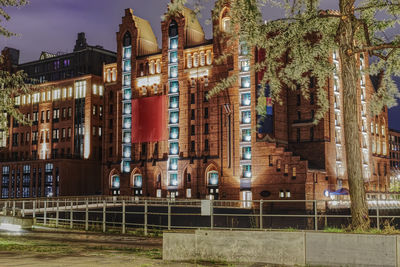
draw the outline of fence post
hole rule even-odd
[[[33,218],[35,218],[36,212],[36,200],[34,200],[33,203],[33,211],[32,212]]]
[[[22,201],[22,209],[21,216],[24,217],[25,217],[25,201]]]
[[[44,203],[44,225],[48,224],[47,223],[47,198]]]
[[[103,232],[106,232],[106,201],[103,201],[103,222],[102,224]]]
[[[59,225],[59,199],[57,199],[56,204],[56,229]]]
[[[147,230],[148,218],[148,209],[147,200],[145,200],[144,213],[144,235],[147,236],[147,232],[148,228]]]
[[[15,216],[15,209],[16,207],[15,206],[16,204],[14,200],[13,202],[12,215],[13,216]]]
[[[169,198],[167,204],[168,202],[168,230],[171,230],[171,210],[170,201]]]
[[[85,218],[85,230],[88,231],[88,226],[89,216],[88,203],[88,199],[86,199],[86,203]]]
[[[213,204],[213,200],[210,200],[210,228],[213,229],[214,225],[214,213]]]
[[[70,206],[70,227],[72,230],[73,226],[73,202],[71,199]]]
[[[264,229],[263,228],[263,200],[260,200],[260,218],[259,222],[260,226],[260,230]]]
[[[319,230],[318,229],[318,219],[317,215],[318,217],[317,208],[317,200],[314,200],[314,217],[315,231]]]
[[[380,220],[379,215],[380,217],[379,210],[379,203],[377,199],[376,202],[376,207],[377,221],[377,229],[380,230]]]
[[[125,234],[126,232],[126,213],[125,200],[123,200],[122,203],[122,234]]]

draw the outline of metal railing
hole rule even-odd
[[[86,230],[111,231],[117,231],[124,234],[132,230],[143,229],[143,233],[147,236],[149,229],[196,229],[200,228],[219,229],[272,229],[293,228],[307,230],[321,230],[327,227],[340,227],[349,225],[351,217],[349,209],[330,209],[329,201],[321,200],[260,200],[256,201],[242,200],[211,200],[144,198],[132,197],[91,196],[89,197],[68,197],[36,199],[10,200],[0,200],[0,210],[3,215],[8,215],[34,218],[35,223],[50,226],[59,227],[78,228]],[[400,209],[395,209],[380,208],[385,201],[394,201],[390,200],[376,200],[376,206],[370,210],[370,216],[373,226],[380,229],[386,219],[396,226],[400,221]]]

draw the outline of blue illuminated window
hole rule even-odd
[[[174,50],[172,49],[177,49],[178,47],[178,37],[172,37],[174,38],[170,38],[170,44],[169,49]]]
[[[130,161],[123,161],[122,164],[123,168],[123,172],[128,173],[130,172]],[[119,182],[119,178],[118,176],[118,180]],[[119,183],[118,184],[119,186]]]
[[[245,60],[240,62],[241,72],[246,72],[250,71],[250,60]]]
[[[127,131],[123,133],[123,142],[127,144],[131,143],[131,132],[129,131]]]
[[[170,81],[169,92],[170,93],[178,93],[179,89],[179,82],[177,81],[172,81],[171,83]]]
[[[143,183],[142,179],[142,175],[138,175],[140,174],[134,176],[134,188],[142,188]]]
[[[242,111],[241,115],[242,119],[242,123],[245,124],[250,124],[251,122],[251,111]]]
[[[131,57],[131,47],[126,47],[122,50],[124,50],[123,53],[124,60],[125,59],[130,59]]]
[[[125,75],[123,75],[123,86],[130,86],[131,84],[131,75],[129,74]]]
[[[170,144],[170,155],[178,155],[179,151],[179,143],[175,142],[171,143]]]
[[[131,127],[131,118],[127,117],[129,118],[124,118],[124,123],[123,125],[124,129],[130,129]]]
[[[251,130],[249,129],[243,129],[242,132],[242,141],[245,142],[250,142],[251,140]]]
[[[169,104],[169,108],[178,108],[179,106],[179,96],[172,96],[168,99],[170,100]]]
[[[248,55],[248,48],[246,44],[242,42],[240,45],[240,55],[244,56],[247,55]]]
[[[126,72],[130,72],[131,70],[131,60],[124,60],[123,63],[123,71]]]
[[[249,93],[243,93],[245,94],[241,94],[241,105],[244,106],[250,106],[251,102],[251,94]]]
[[[250,178],[252,177],[251,166],[252,165],[243,165],[243,177],[246,178]]]
[[[132,95],[131,90],[132,89],[124,89],[124,94],[123,96],[124,100],[130,100]]]
[[[177,78],[178,76],[178,67],[176,66],[170,66],[169,69],[169,77],[172,78]]]
[[[245,77],[241,77],[241,88],[250,88],[251,85],[250,81],[250,77],[248,76],[243,76]]]
[[[251,158],[251,147],[243,147],[242,150],[242,158],[245,160],[250,160]]]
[[[173,51],[175,52],[170,52],[169,55],[169,62],[172,63],[177,63],[178,61],[178,55],[177,51]]]
[[[218,182],[219,177],[218,172],[214,171],[208,173],[208,184],[212,186],[217,186],[219,181]]]
[[[132,110],[132,108],[131,103],[125,103],[123,104],[124,108],[124,114],[131,114]]]
[[[174,112],[170,112],[169,119],[170,124],[177,124],[179,121],[179,112],[177,111],[172,111]]]
[[[126,158],[130,158],[131,156],[131,147],[129,146],[124,145],[123,148],[123,157]]]
[[[112,178],[111,185],[113,189],[117,189],[120,188],[120,177],[117,175],[116,175],[112,176]],[[129,166],[129,161],[128,164]]]
[[[170,133],[169,138],[172,139],[178,139],[179,137],[179,128],[177,127],[171,127],[170,129]]]
[[[169,186],[177,186],[178,184],[178,178],[177,173],[170,173],[169,176]]]
[[[178,158],[170,158],[169,161],[169,170],[173,170],[173,171],[178,169]]]

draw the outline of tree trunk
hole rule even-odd
[[[370,228],[370,222],[368,214],[368,208],[366,199],[362,167],[362,161],[360,140],[359,123],[358,97],[357,93],[358,81],[358,74],[357,61],[354,52],[354,29],[355,22],[353,6],[354,6],[354,0],[340,0],[340,9],[342,16],[338,31],[338,36],[339,52],[341,64],[341,77],[343,93],[344,127],[347,175],[348,179],[351,203],[352,229],[360,229],[364,230]]]

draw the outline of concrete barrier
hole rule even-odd
[[[192,260],[196,259],[196,250],[195,233],[167,233],[167,232],[163,234],[163,259],[173,261],[181,261]]]
[[[164,233],[163,242],[163,259],[173,261],[194,260],[238,262],[254,262],[283,265],[336,266],[400,266],[400,236],[392,235],[345,234],[341,233],[306,232],[251,231],[244,231],[198,230],[193,233]]]
[[[306,232],[306,263],[310,265],[339,266],[396,266],[397,256],[396,245],[397,247],[397,237],[394,235],[378,235],[356,234],[326,233],[320,233]]]
[[[213,231],[199,230],[195,232],[196,242],[196,253],[197,259],[211,261],[220,260],[230,262],[267,262],[273,264],[304,265],[305,261],[304,246],[305,248],[304,237],[304,233],[300,232],[261,232],[253,231]]]
[[[23,229],[27,229],[32,228],[33,223],[33,219],[28,218],[24,218],[9,216],[0,216],[0,224],[18,225]]]

